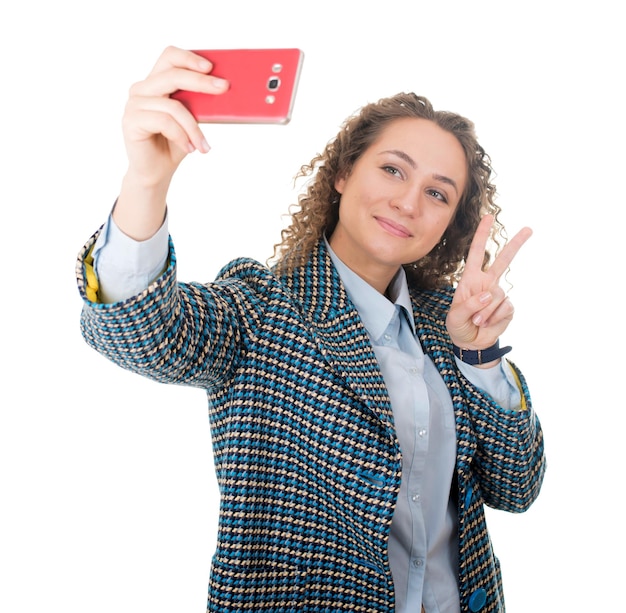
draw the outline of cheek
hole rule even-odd
[[[441,239],[443,235],[449,226],[452,222],[454,215],[446,211],[445,213],[441,213],[432,217],[431,222],[432,233],[431,235],[433,246],[437,244]]]
[[[454,209],[446,211],[445,215],[442,216],[441,221],[442,233],[451,225],[455,217],[456,211],[456,206]]]
[[[452,221],[454,217],[454,211],[451,212],[449,209],[438,209],[431,218],[432,226],[437,232],[442,233],[445,231]]]
[[[343,193],[341,197],[339,209],[340,216],[347,218],[347,217],[358,218],[366,215],[371,208],[374,201],[370,194],[367,190],[351,188]]]

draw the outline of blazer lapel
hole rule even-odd
[[[306,265],[289,275],[285,275],[282,280],[291,290],[302,307],[302,313],[305,319],[309,321],[322,353],[333,368],[347,383],[354,393],[393,431],[393,417],[388,393],[368,335],[356,309],[349,299],[346,291],[328,253],[324,242],[320,241],[311,255]]]

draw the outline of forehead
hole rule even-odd
[[[370,148],[380,143],[393,140],[404,144],[408,147],[427,150],[444,150],[450,153],[465,156],[462,146],[454,134],[442,128],[431,120],[419,118],[400,118],[392,121],[382,129]]]
[[[377,138],[368,149],[366,153],[372,156],[380,156],[394,151],[403,153],[414,161],[417,167],[427,171],[452,177],[459,182],[464,182],[467,172],[467,161],[463,147],[455,135],[440,127],[432,121],[419,118],[401,118],[390,122],[380,133]]]

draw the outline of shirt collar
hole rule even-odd
[[[368,332],[373,339],[379,339],[397,312],[396,306],[404,309],[414,335],[415,333],[413,315],[406,274],[402,266],[398,271],[390,283],[388,292],[390,299],[381,294],[347,266],[334,252],[325,237],[326,246],[332,261],[345,287],[347,294],[355,306]]]

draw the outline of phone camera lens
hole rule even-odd
[[[280,84],[280,79],[277,77],[270,77],[268,81],[268,85],[267,86],[270,91],[275,91],[279,88]]]

